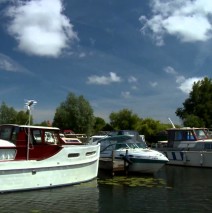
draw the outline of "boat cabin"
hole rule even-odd
[[[0,125],[0,161],[5,160],[40,160],[51,157],[62,149],[62,145],[65,144],[59,135],[59,128],[53,127],[34,126],[20,125],[4,124],[6,125]]]
[[[168,140],[167,147],[174,148],[187,148],[185,147],[191,148],[197,145],[198,142],[202,142],[208,140],[209,138],[209,136],[205,128],[192,128],[186,127],[184,128],[175,128],[169,129],[167,130],[168,134]]]

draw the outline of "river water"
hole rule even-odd
[[[192,168],[165,166],[158,173],[153,176],[135,175],[126,176],[122,175],[117,175],[112,178],[107,174],[99,174],[98,179],[82,184],[72,186],[33,191],[10,193],[0,194],[0,213],[8,212],[25,213],[70,213],[111,213],[116,212],[121,213],[128,212],[135,213],[139,212],[158,213],[206,213],[212,212],[212,169]]]

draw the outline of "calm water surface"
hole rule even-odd
[[[113,178],[107,175],[100,174],[98,179],[90,182],[77,185],[59,188],[24,192],[0,194],[0,213],[8,212],[11,213],[15,212],[28,213],[55,213],[59,212],[88,213],[95,213],[130,212],[167,213],[186,213],[190,212],[195,213],[212,213],[212,169],[190,168],[167,166],[153,176],[116,176]]]

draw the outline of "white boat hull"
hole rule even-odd
[[[173,165],[185,166],[198,167],[205,167],[212,168],[212,151],[162,151],[165,156],[169,159],[169,162],[166,164]]]
[[[114,158],[122,161],[126,160],[126,161],[128,165],[128,171],[130,172],[143,173],[154,174],[166,164],[168,160],[164,155],[157,151],[148,149],[142,149],[136,148],[138,149],[123,149],[111,151],[106,151],[101,153],[100,156],[103,158]]]
[[[148,174],[153,174],[155,173],[162,168],[165,164],[164,162],[162,163],[156,162],[152,163],[154,162],[150,163],[133,163],[129,165],[129,167],[128,171],[131,172],[141,173]]]
[[[44,188],[75,184],[88,181],[97,177],[98,172],[99,160],[99,152],[100,150],[99,145],[90,146],[82,145],[78,146],[70,145],[65,145],[63,149],[55,155],[47,159],[38,161],[34,160],[7,161],[0,162],[0,192],[4,192],[22,190],[27,190]]]

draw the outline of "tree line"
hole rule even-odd
[[[63,130],[66,129],[70,129],[77,133],[83,133],[89,135],[95,134],[101,131],[111,131],[124,129],[125,130],[135,130],[144,135],[147,141],[155,142],[159,140],[166,140],[166,129],[171,127],[171,124],[164,124],[157,120],[150,118],[143,119],[133,112],[132,110],[125,108],[117,112],[112,112],[109,116],[109,123],[105,122],[104,118],[96,117],[95,118],[93,110],[88,101],[82,96],[77,96],[73,93],[69,93],[67,96],[65,101],[61,102],[57,108],[53,119],[52,126],[56,126]],[[181,119],[184,126],[199,127],[203,127],[212,128],[212,80],[206,77],[204,79],[193,84],[192,91],[189,93],[189,97],[184,101],[183,106],[176,109],[176,115]],[[29,111],[17,111],[12,107],[7,106],[5,102],[3,102],[0,107],[0,124],[10,123],[23,124],[27,124],[29,117]],[[48,126],[49,122],[44,120],[42,123],[33,125],[41,125]],[[31,123],[33,123],[33,119],[31,117]]]

